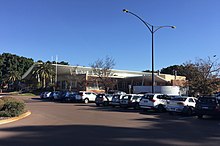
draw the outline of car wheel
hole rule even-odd
[[[192,111],[191,107],[187,107],[189,106],[185,107],[184,106],[183,113],[183,114],[187,116],[191,116],[192,115]]]
[[[188,116],[191,116],[192,114],[192,109],[190,108],[188,108],[187,112],[186,112]]]
[[[107,102],[105,102],[104,101],[103,106],[108,106],[110,104]]]
[[[201,114],[199,114],[197,115],[198,119],[202,119],[203,117],[203,115]]]
[[[164,109],[163,105],[158,105],[157,111],[159,112],[163,112],[164,110]]]
[[[169,115],[174,115],[174,112],[170,111],[169,112],[168,111]]]
[[[86,98],[84,101],[85,104],[88,104],[89,103],[89,99]]]
[[[134,109],[136,109],[136,110],[140,108],[138,102],[136,105],[135,103]]]

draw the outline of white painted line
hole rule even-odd
[[[189,117],[183,117],[177,118],[180,120],[190,119],[194,119],[195,117],[196,116],[193,116]]]

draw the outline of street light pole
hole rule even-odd
[[[152,25],[149,23],[145,21],[140,17],[136,14],[127,10],[128,9],[123,9],[123,12],[128,13],[136,17],[142,22],[143,22],[146,27],[148,28],[151,33],[152,39],[152,93],[154,93],[155,80],[154,75],[154,33],[158,30],[162,28],[168,27],[171,28],[175,29],[177,27],[173,26],[156,26]]]
[[[154,36],[153,29],[154,31],[154,26],[152,26],[152,34],[151,32],[152,36],[152,93],[154,93],[155,80],[154,75]]]

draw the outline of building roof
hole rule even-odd
[[[58,75],[79,74],[86,74],[91,76],[95,75],[93,71],[92,67],[76,66],[64,65],[56,64],[52,64],[56,69],[57,67],[57,73]],[[152,75],[152,73],[148,72],[135,71],[121,70],[112,69],[113,76],[111,77],[118,78],[126,78],[139,77],[143,77],[148,80],[151,81]],[[35,67],[39,63],[36,63],[32,65],[28,70],[22,77],[22,79],[23,79],[27,78]],[[155,81],[158,82],[167,82],[168,80],[162,76],[159,75],[155,73]]]

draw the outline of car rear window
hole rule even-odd
[[[216,103],[216,99],[214,98],[199,98],[198,101],[200,103],[214,103],[212,104]]]
[[[122,99],[126,99],[130,100],[132,96],[130,95],[126,95],[122,97]]]
[[[120,97],[120,95],[114,95],[113,98],[119,99]]]
[[[184,101],[188,98],[174,98],[171,100],[178,101]]]
[[[96,96],[99,98],[103,98],[104,94],[100,94]]]
[[[140,96],[133,96],[133,99],[136,100],[142,97]]]
[[[153,99],[154,95],[145,95],[141,98],[144,99],[151,99],[149,100]]]

